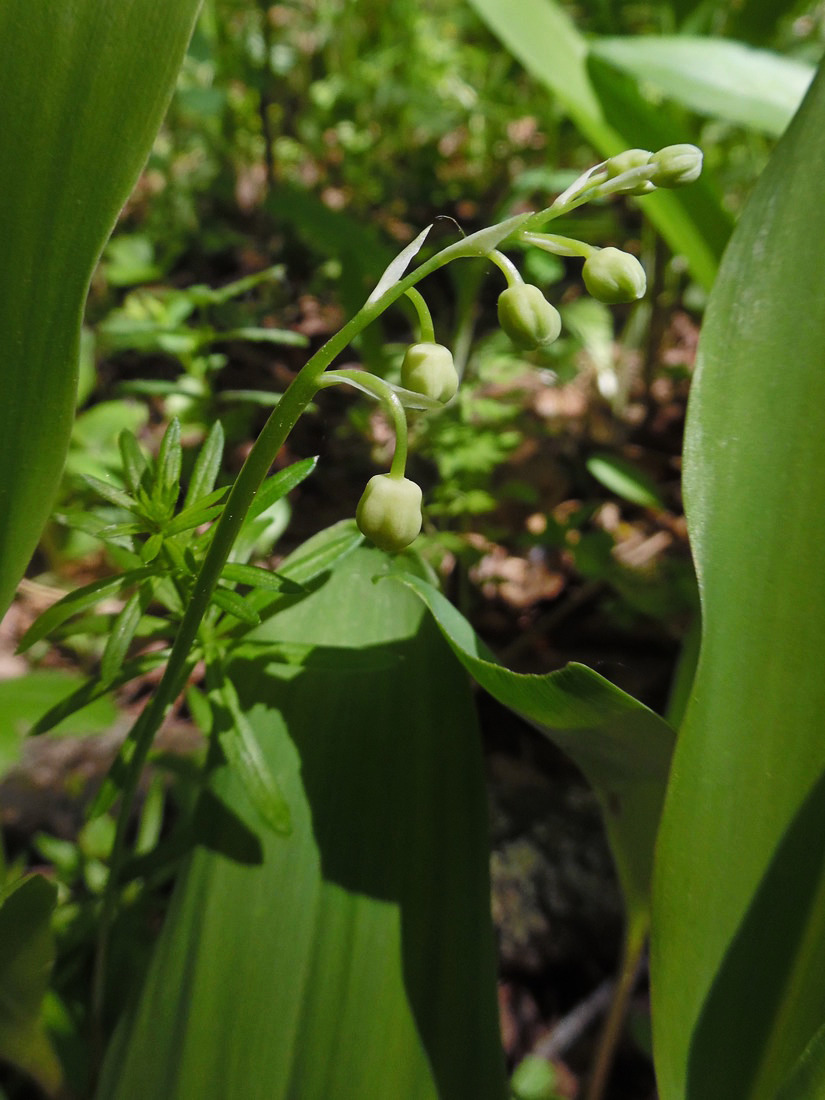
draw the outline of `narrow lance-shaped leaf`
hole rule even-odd
[[[264,822],[277,833],[288,835],[291,831],[291,817],[287,801],[263,753],[256,734],[240,706],[236,690],[231,682],[222,673],[214,694],[229,714],[229,723],[226,729],[218,735],[221,747],[229,764],[236,772],[253,806]]]
[[[678,741],[657,851],[652,942],[654,1046],[661,1100],[772,1100],[825,1017],[825,696],[825,510],[823,502],[825,379],[825,298],[822,275],[825,252],[825,72],[821,71],[750,198],[725,257],[704,323],[688,414],[684,471],[685,500],[703,607],[703,631],[698,671]]]
[[[18,647],[18,652],[24,652],[72,616],[97,604],[105,597],[115,593],[122,588],[140,581],[154,574],[154,569],[147,567],[127,571],[114,578],[106,578],[92,583],[66,595],[41,614],[23,636]]]
[[[0,7],[0,101],[3,125],[0,146],[0,239],[4,246],[0,271],[0,499],[0,615],[5,610],[51,509],[65,458],[74,411],[81,314],[94,265],[146,157],[168,101],[201,0],[182,0],[159,4],[152,0],[66,0],[56,3],[5,0]]]
[[[202,503],[202,498],[213,491],[220,468],[225,440],[223,428],[220,421],[216,421],[211,428],[198,454],[184,501],[183,509],[185,510],[196,503]]]

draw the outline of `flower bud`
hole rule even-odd
[[[553,1066],[542,1057],[535,1055],[528,1055],[517,1067],[512,1076],[510,1084],[513,1100],[554,1100],[558,1095],[558,1076]]]
[[[690,183],[696,180],[702,172],[703,154],[699,148],[690,144],[677,144],[662,148],[651,155],[649,163],[655,166],[655,170],[650,179],[656,186],[668,188]]]
[[[635,149],[628,149],[608,159],[604,165],[609,178],[614,178],[619,175],[634,168],[641,167],[649,163],[652,154],[649,150]]]
[[[422,342],[410,346],[406,351],[401,370],[401,385],[407,389],[445,403],[455,395],[459,381],[452,354],[448,348],[440,344],[429,342]]]
[[[500,326],[516,346],[524,350],[532,350],[549,345],[557,339],[561,330],[561,319],[557,310],[548,302],[539,288],[529,284],[520,283],[509,287],[498,298],[498,318]]]
[[[583,268],[583,279],[588,292],[599,301],[609,304],[616,304],[635,301],[644,295],[646,288],[646,277],[643,267],[635,257],[614,247],[606,247],[592,254],[586,261]]]
[[[422,493],[421,488],[411,480],[386,474],[372,476],[365,489],[356,510],[356,522],[362,533],[384,551],[399,551],[411,544],[420,532],[422,524],[422,513],[421,509]]]

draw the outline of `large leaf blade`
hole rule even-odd
[[[814,68],[809,64],[765,50],[758,50],[730,40],[687,36],[627,37],[598,39],[591,48],[595,55],[638,79],[652,83],[678,102],[696,112],[723,119],[778,137],[783,133],[798,107],[812,79]]]
[[[684,478],[688,518],[703,603],[702,650],[692,696],[680,733],[659,841],[654,896],[652,965],[657,1072],[662,1100],[772,1099],[825,1016],[825,868],[822,855],[825,755],[825,685],[820,664],[825,645],[825,511],[822,507],[821,471],[825,462],[825,440],[816,411],[825,406],[825,306],[821,270],[825,236],[821,183],[825,169],[825,75],[821,71],[755,190],[730,244],[706,317],[688,419]]]
[[[400,586],[373,583],[373,577],[395,568],[380,551],[361,549],[348,556],[323,587],[259,627],[228,669],[247,717],[290,806],[294,833],[288,838],[262,833],[263,864],[244,867],[203,851],[194,856],[174,900],[135,1019],[131,1042],[116,1041],[105,1070],[99,1100],[162,1096],[167,1100],[361,1100],[369,1096],[409,1100],[501,1100],[505,1092],[495,1001],[484,782],[467,680],[414,597]],[[220,797],[242,816],[246,804],[238,783],[221,771]],[[302,665],[285,658],[281,647],[310,650]],[[221,1019],[220,1043],[215,1042],[215,1020]]]
[[[75,401],[81,313],[95,262],[144,161],[172,91],[175,79],[201,0],[183,0],[159,5],[152,1],[70,0],[32,4],[25,0],[6,0],[0,7],[0,101],[3,113],[3,139],[0,145],[0,238],[3,242],[3,262],[0,266],[0,391],[0,614],[5,610],[51,508],[68,445]]]
[[[401,578],[426,604],[451,649],[477,682],[500,702],[523,715],[574,760],[593,787],[599,799],[625,897],[631,923],[645,921],[648,910],[653,850],[673,746],[673,732],[664,720],[590,669],[575,663],[543,676],[514,673],[495,662],[465,619],[433,586],[410,575]]]

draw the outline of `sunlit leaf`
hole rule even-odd
[[[0,236],[4,256],[0,269],[0,393],[0,613],[5,610],[51,510],[66,455],[75,407],[81,315],[94,265],[147,156],[170,95],[201,2],[195,0],[158,4],[153,0],[106,4],[104,13],[99,0],[62,0],[59,4],[6,0],[0,6],[0,103],[4,112],[0,149]]]
[[[654,1047],[661,1100],[773,1100],[825,1016],[825,859],[822,838],[825,828],[825,515],[821,500],[825,442],[818,411],[825,406],[825,296],[822,292],[825,219],[821,182],[825,175],[825,75],[821,71],[751,196],[731,242],[705,317],[688,415],[684,475],[688,522],[702,599],[703,631],[698,671],[678,740],[658,845],[654,895],[652,956]]]
[[[593,787],[599,799],[631,920],[642,920],[647,911],[654,843],[673,746],[673,732],[664,720],[590,669],[576,663],[544,675],[516,674],[499,665],[476,635],[468,622],[435,588],[414,576],[400,578],[426,604],[453,652],[481,686],[503,704],[520,713],[573,759]]]
[[[505,1085],[498,1033],[488,871],[486,798],[479,742],[467,680],[417,600],[400,585],[373,584],[373,576],[395,568],[379,551],[359,550],[337,568],[326,585],[258,629],[270,631],[273,647],[228,665],[240,704],[288,801],[294,825],[291,837],[260,832],[263,863],[244,866],[209,852],[195,853],[182,876],[133,1020],[114,1041],[104,1072],[97,1100],[192,1100],[366,1100],[503,1100]],[[246,801],[239,783],[223,771],[217,789],[225,804],[237,810]],[[279,660],[279,642],[305,647],[307,657],[300,665]]]
[[[669,97],[694,111],[777,136],[781,135],[798,107],[813,77],[814,65],[764,50],[757,50],[737,42],[717,38],[626,36],[600,39],[590,46],[593,54],[640,80],[659,88]]]

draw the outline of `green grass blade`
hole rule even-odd
[[[687,512],[703,607],[703,637],[696,679],[677,745],[658,847],[653,916],[654,1043],[661,1100],[772,1100],[825,1015],[825,856],[825,679],[821,666],[825,643],[825,510],[822,495],[825,441],[820,412],[825,406],[825,298],[821,265],[825,251],[825,75],[821,71],[759,182],[733,236],[706,314],[688,417],[684,476]]]
[[[414,596],[399,585],[373,584],[373,577],[396,567],[379,551],[360,549],[341,564],[323,587],[258,629],[272,633],[273,649],[228,666],[240,703],[288,800],[294,824],[290,838],[261,832],[262,865],[241,865],[202,850],[193,856],[176,893],[128,1038],[124,1027],[108,1057],[97,1100],[367,1100],[503,1100],[506,1093],[498,1030],[489,896],[486,799],[480,748],[467,678]],[[228,775],[220,781],[220,796],[238,814],[246,804],[239,783]],[[277,641],[311,649],[303,667],[277,660]]]
[[[592,785],[600,801],[630,920],[637,924],[648,912],[653,849],[673,745],[673,732],[664,720],[590,669],[576,663],[543,676],[516,674],[497,664],[460,613],[430,584],[409,575],[401,578],[425,603],[454,653],[481,686],[503,704],[523,715],[572,758]]]
[[[0,239],[4,251],[0,268],[0,491],[0,615],[5,610],[51,509],[67,450],[76,397],[81,312],[96,260],[147,156],[173,87],[199,6],[199,0],[179,0],[159,4],[152,0],[59,0],[5,0],[0,6]]]
[[[640,80],[648,81],[677,102],[698,113],[721,119],[778,137],[782,134],[796,111],[812,79],[815,67],[805,62],[724,39],[682,36],[670,37],[627,37],[598,39],[591,48],[595,55]]]

